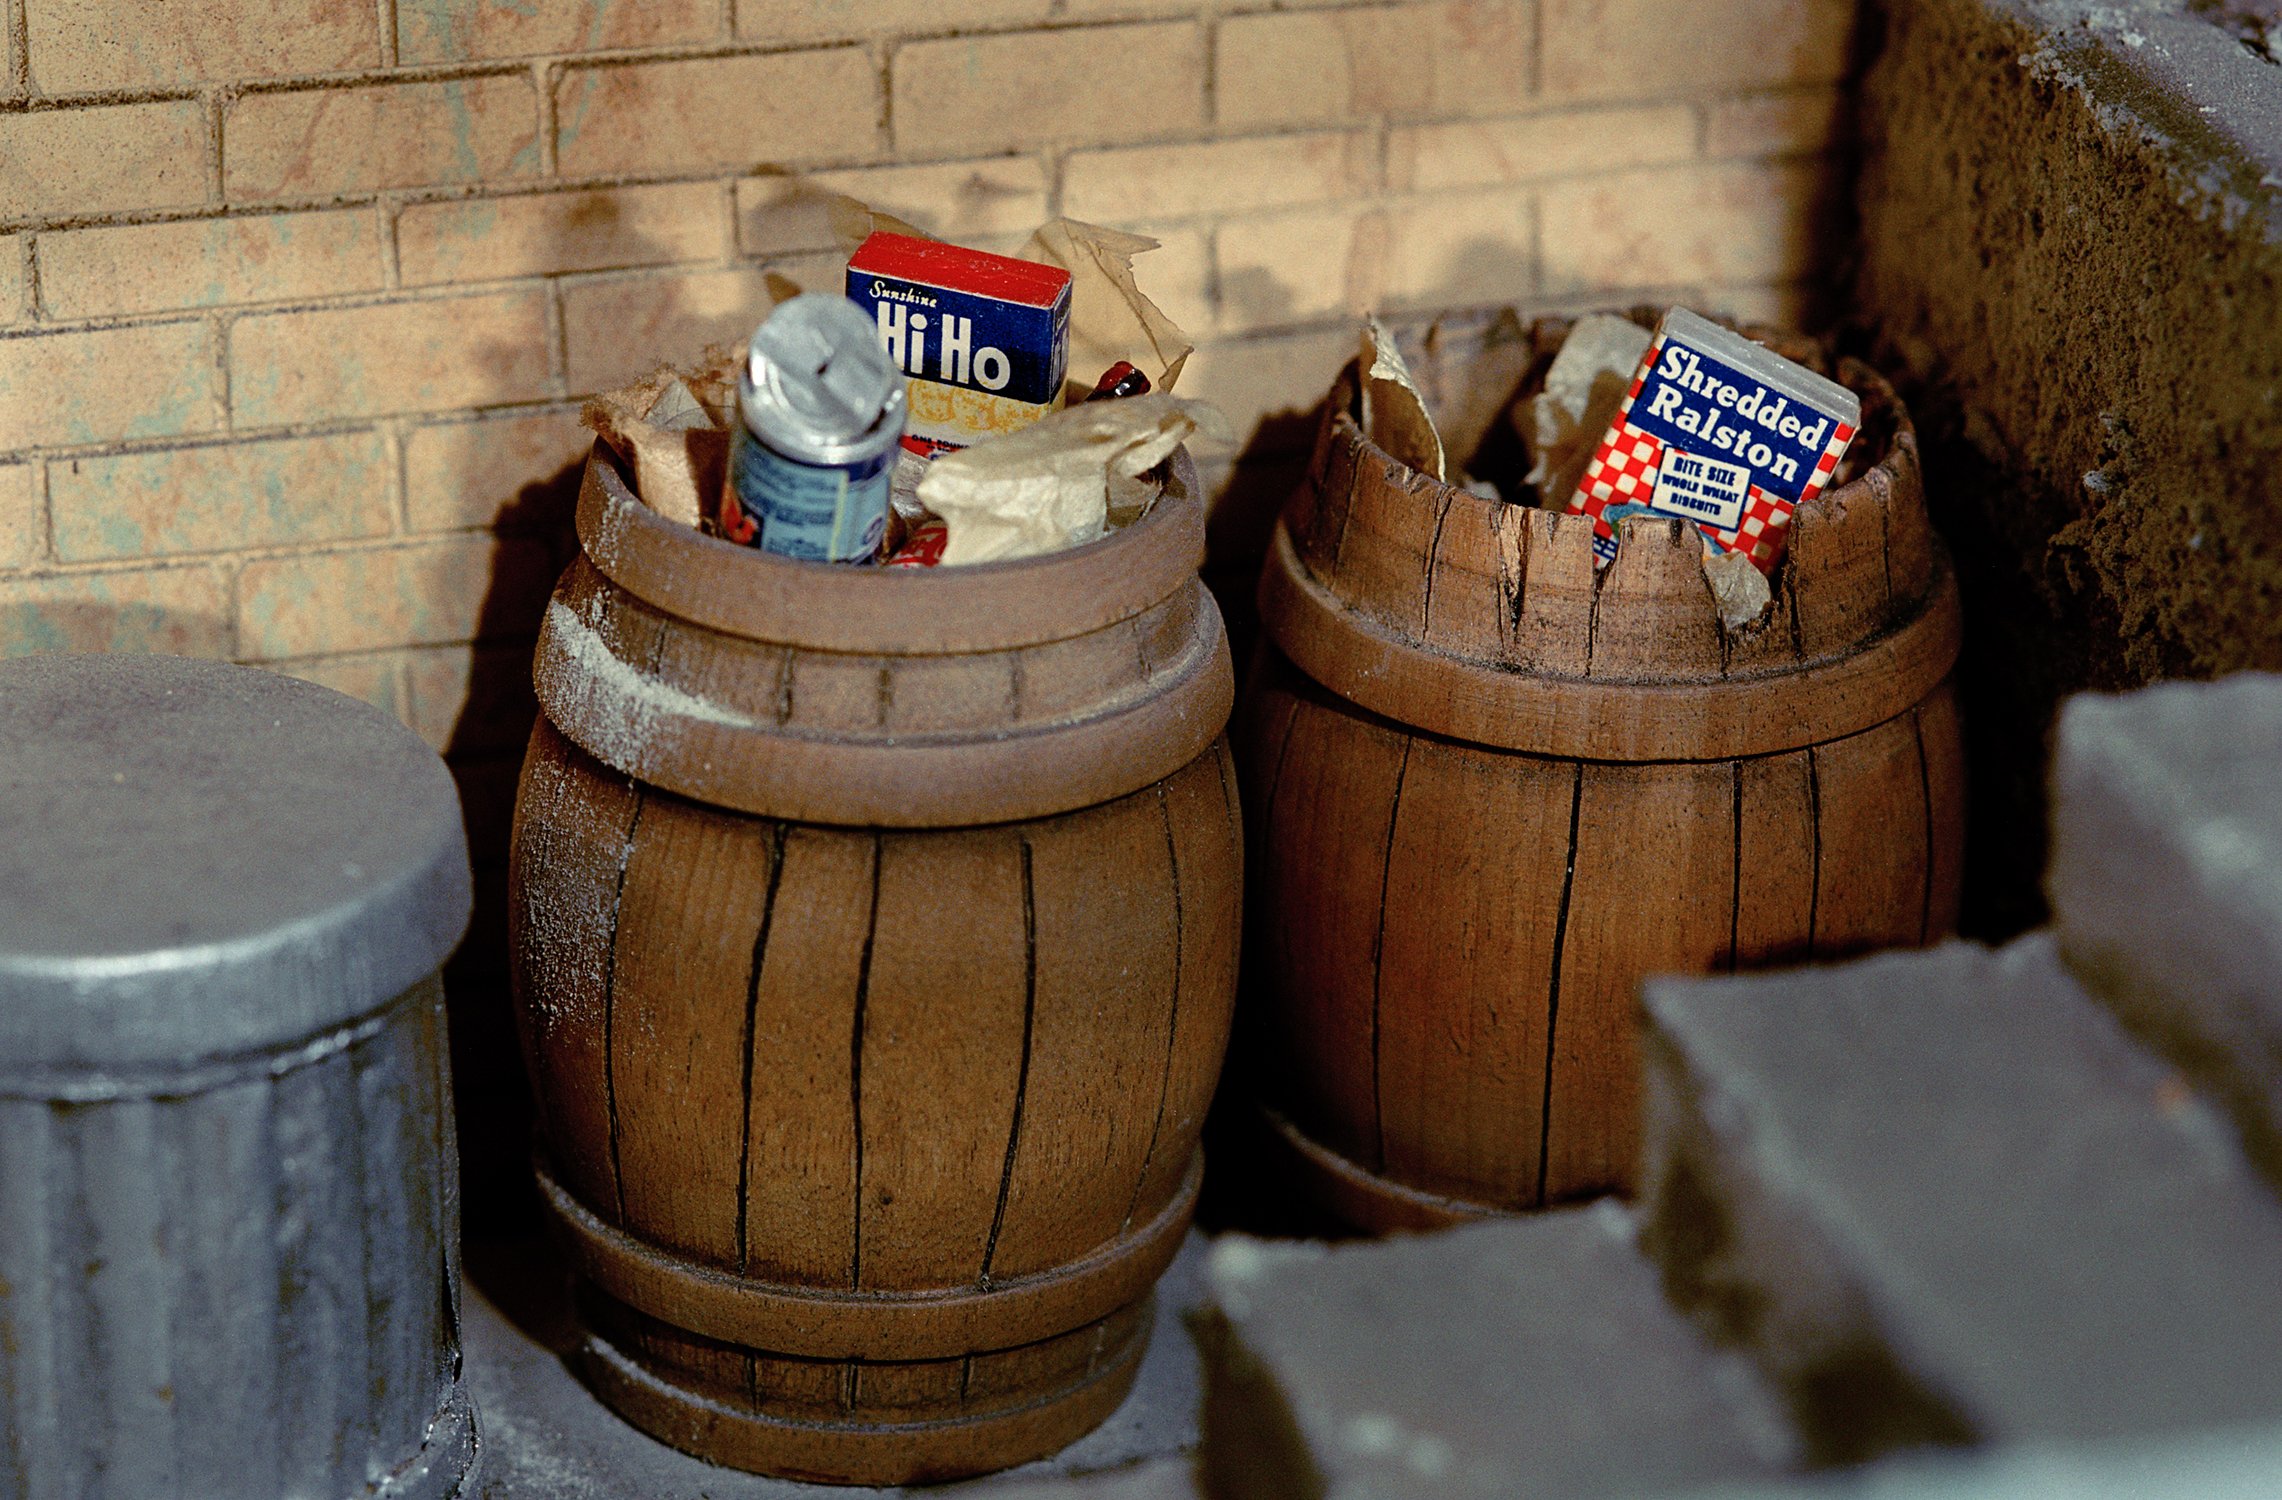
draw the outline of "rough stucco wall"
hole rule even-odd
[[[1882,50],[1865,83],[1857,310],[1907,377],[1927,438],[1937,520],[1957,553],[1970,622],[1962,679],[1976,776],[1968,919],[1986,933],[2014,930],[2039,917],[2046,748],[2054,706],[2064,693],[2282,663],[2282,67],[2171,5],[2019,5],[1982,0],[1910,0],[1888,6]]]

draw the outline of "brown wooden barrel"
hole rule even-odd
[[[1274,1141],[1321,1205],[1370,1230],[1431,1226],[1627,1187],[1640,1125],[1635,992],[1644,975],[1803,960],[1935,938],[1954,927],[1962,836],[1963,760],[1949,673],[1959,648],[1959,609],[1948,557],[1926,522],[1915,436],[1894,392],[1868,368],[1848,362],[1839,377],[1863,396],[1871,469],[1798,512],[1770,618],[1736,636],[1720,630],[1692,531],[1676,521],[1628,520],[1617,560],[1596,577],[1589,519],[1483,499],[1397,463],[1359,429],[1352,366],[1328,398],[1307,477],[1280,518],[1260,588],[1265,647],[1248,680],[1237,743],[1250,836],[1248,990],[1241,1051]]]
[[[730,546],[659,518],[635,500],[608,449],[590,458],[577,519],[583,548],[551,601],[535,668],[541,707],[518,794],[510,879],[518,1016],[541,1113],[543,1191],[578,1273],[588,1378],[620,1414],[668,1443],[716,1462],[794,1477],[880,1484],[970,1475],[1052,1452],[1104,1419],[1128,1390],[1149,1335],[1151,1290],[1187,1230],[1199,1181],[1198,1130],[1221,1064],[1233,1001],[1242,842],[1224,736],[1233,685],[1220,618],[1195,576],[1204,523],[1192,480],[1127,531],[1054,557],[939,571],[817,568]]]

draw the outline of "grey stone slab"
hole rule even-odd
[[[1916,1443],[1977,1440],[2069,1442],[2282,1417],[2282,1208],[2254,1175],[2223,1118],[2076,986],[2043,935],[1994,951],[1964,944],[1764,977],[1649,983],[1643,1242],[1664,1266],[1667,1288],[1721,1336],[1749,1347],[1786,1392],[1815,1457],[1845,1461]]]
[[[1632,1217],[1615,1204],[1465,1227],[1436,1235],[1332,1247],[1223,1237],[1208,1266],[1215,1308],[1203,1324],[1207,1353],[1206,1474],[1219,1497],[1570,1497],[1575,1500],[1779,1472],[1791,1452],[1776,1405],[1744,1363],[1715,1351],[1663,1302],[1653,1271],[1636,1250]]]
[[[1955,1453],[1913,1455],[1826,1476],[1766,1485],[1739,1485],[1689,1493],[1685,1500],[2271,1500],[2282,1481],[2282,1428],[2260,1426],[2211,1432],[2175,1439],[2113,1441],[2075,1446],[2029,1445]]]
[[[540,1244],[473,1247],[463,1332],[467,1383],[483,1413],[483,1500],[816,1500],[908,1492],[810,1485],[719,1468],[663,1445],[620,1420],[578,1381],[566,1359],[577,1342],[568,1311],[562,1264]],[[1199,1439],[1200,1361],[1183,1319],[1202,1299],[1203,1238],[1193,1235],[1158,1286],[1157,1321],[1133,1392],[1104,1425],[1057,1455],[987,1478],[923,1490],[928,1494],[1005,1500],[1174,1500]]]
[[[2228,1103],[2263,1169],[2282,1182],[2282,676],[2246,673],[2211,683],[2174,683],[2119,697],[2083,696],[2069,701],[2061,716],[2053,782],[2053,854],[2048,883],[2063,955],[2090,988],[2117,1008],[2129,1023]]]

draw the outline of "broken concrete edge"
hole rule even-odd
[[[2282,1428],[2253,1426],[2165,1439],[2066,1446],[2019,1444],[1962,1453],[1914,1454],[1852,1471],[1768,1485],[1728,1486],[1679,1496],[1664,1494],[1652,1500],[2271,1500],[2282,1465]]]
[[[2046,881],[2064,962],[2138,1036],[2224,1104],[2258,1170],[2282,1186],[2282,852],[2268,830],[2253,828],[2208,794],[2217,789],[2180,765],[2162,741],[2214,734],[2234,744],[2224,719],[2247,699],[2263,699],[2282,718],[2282,677],[2241,673],[2218,683],[2166,683],[2128,695],[2078,695],[2062,707],[2052,775],[2053,853]],[[2199,723],[2170,727],[2167,718],[2193,712]]]
[[[1339,1246],[1222,1237],[1206,1265],[1211,1301],[1193,1320],[1207,1367],[1202,1477],[1214,1500],[1318,1500],[1322,1496],[1530,1493],[1613,1495],[1657,1477],[1669,1488],[1791,1471],[1799,1451],[1778,1399],[1745,1354],[1718,1348],[1668,1306],[1640,1249],[1637,1216],[1613,1199],[1590,1205]]]
[[[1644,1115],[1642,1172],[1638,1195],[1641,1249],[1660,1270],[1666,1297],[1721,1346],[1748,1352],[1784,1400],[1810,1467],[1862,1463],[1898,1447],[1971,1444],[1979,1438],[1954,1402],[1919,1384],[1887,1351],[1877,1313],[1836,1268],[1860,1262],[1868,1247],[1833,1244],[1825,1235],[1846,1216],[1817,1210],[1808,1173],[1781,1170],[1781,1143],[1757,1138],[1748,1108],[1699,1072],[1667,1032],[1653,1023],[1643,1031]],[[1664,980],[1650,980],[1642,1001],[1653,1016]],[[1750,1174],[1736,1165],[1747,1158],[1774,1163],[1774,1169]],[[1780,1301],[1765,1294],[1768,1285],[1785,1288]]]
[[[2096,118],[2112,133],[2135,135],[2167,157],[2183,202],[2204,204],[2230,232],[2247,219],[2262,221],[2268,240],[2282,244],[2282,67],[2255,54],[2235,35],[2178,4],[2091,4],[2081,0],[1989,0],[1992,8],[2026,28],[2020,62],[2037,75],[2082,94]]]

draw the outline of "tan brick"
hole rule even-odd
[[[195,100],[0,114],[0,220],[74,215],[198,204],[208,200],[208,127],[204,110]]]
[[[740,244],[747,253],[762,254],[831,249],[841,243],[832,221],[833,206],[844,197],[894,215],[939,238],[981,248],[1008,248],[1025,238],[1047,217],[1046,169],[1034,158],[1017,158],[764,176],[737,183],[737,204]]]
[[[1818,325],[1817,315],[1828,290],[1812,280],[1784,285],[1741,288],[1711,288],[1700,293],[1694,305],[1704,312],[1747,324],[1761,324],[1797,330]]]
[[[234,652],[228,573],[213,566],[39,575],[0,580],[0,655],[110,651],[228,658]]]
[[[1064,161],[1061,206],[1071,216],[1106,224],[1256,210],[1351,199],[1371,192],[1377,186],[1377,148],[1369,132],[1308,133],[1185,144],[1131,147],[1075,152]]]
[[[1427,191],[1513,184],[1540,179],[1604,171],[1613,153],[1632,166],[1647,166],[1689,160],[1696,151],[1695,111],[1685,106],[1559,112],[1498,120],[1451,122],[1393,128],[1388,137],[1388,186],[1395,191]]]
[[[522,750],[538,710],[532,688],[533,646],[528,642],[514,645],[434,648],[408,654],[406,671],[410,689],[410,725],[440,752],[459,757]]]
[[[1809,270],[1817,225],[1815,175],[1809,167],[1740,163],[1636,173],[1562,183],[1545,189],[1542,246],[1544,290],[1553,295],[1626,288],[1744,285],[1789,279]]]
[[[268,670],[323,686],[373,706],[409,723],[409,706],[402,676],[402,663],[408,652],[388,651],[264,663]]]
[[[1241,16],[1222,22],[1218,37],[1216,83],[1219,122],[1226,127],[1346,120],[1363,116],[1506,112],[1527,102],[1530,71],[1531,7],[1511,0],[1445,0],[1435,4]]]
[[[224,126],[225,189],[232,200],[529,177],[539,172],[536,106],[530,76],[520,73],[502,76],[248,94],[232,102]]]
[[[536,289],[372,306],[248,315],[235,321],[228,338],[234,425],[252,427],[390,412],[432,411],[543,398],[551,394],[544,294]]]
[[[1677,12],[1668,0],[1540,0],[1542,42],[1541,87],[1547,99],[1660,98],[1675,92],[1709,94],[1740,87],[1837,81],[1845,71],[1858,0],[1722,0],[1721,4]]]
[[[556,528],[568,521],[577,491],[578,469],[593,440],[572,408],[536,413],[437,423],[412,428],[405,437],[405,479],[410,527],[419,532],[488,528]]]
[[[1713,102],[1707,106],[1705,154],[1715,157],[1765,156],[1821,152],[1846,143],[1853,134],[1847,97],[1835,88],[1809,88]]]
[[[842,48],[796,53],[571,68],[557,87],[559,169],[565,175],[682,171],[722,165],[750,171],[766,163],[870,156],[877,148],[878,78],[870,57],[862,48]]]
[[[0,339],[0,451],[29,446],[85,444],[207,431],[216,425],[214,354],[207,327],[198,321]],[[135,379],[120,379],[121,371],[134,371]]]
[[[375,432],[223,444],[110,456],[52,460],[48,471],[56,553],[66,563],[381,536],[390,529],[393,500],[386,442]]]
[[[1204,33],[1192,23],[1164,23],[955,38],[909,44],[897,50],[893,66],[894,124],[897,151],[908,154],[964,151],[1068,141],[1087,142],[1124,139],[1136,129],[1178,132],[1204,124]]]
[[[1391,209],[1378,300],[1386,308],[1442,308],[1511,303],[1531,297],[1537,284],[1534,198],[1527,191],[1505,190],[1413,201]]]
[[[379,229],[370,209],[349,209],[98,228],[42,235],[39,245],[41,298],[51,316],[80,317],[295,299],[378,289],[383,281]]]
[[[1384,214],[1345,206],[1300,209],[1228,220],[1219,227],[1217,238],[1220,326],[1226,332],[1304,323],[1368,311],[1376,302],[1386,229]]]
[[[45,519],[39,498],[34,469],[30,463],[0,463],[0,569],[16,570],[42,560],[45,554]]]
[[[530,539],[502,539],[478,533],[412,542],[400,546],[253,560],[244,564],[239,583],[238,639],[240,655],[249,660],[301,657],[411,645],[455,644],[489,636],[533,635],[555,572],[549,549]]]
[[[27,300],[28,285],[25,270],[25,256],[29,241],[23,236],[0,235],[0,327],[10,326],[24,318],[28,311]]]
[[[490,280],[563,271],[592,270],[719,258],[727,252],[727,226],[721,187],[709,182],[508,196],[410,205],[400,213],[397,230],[401,275],[406,285]]]
[[[662,361],[688,360],[710,343],[740,341],[749,336],[775,301],[765,272],[755,267],[615,278],[566,285],[562,295],[569,387],[574,394],[586,394],[636,379]]]
[[[1237,435],[1239,450],[1249,457],[1308,450],[1314,438],[1313,411],[1342,365],[1357,356],[1358,340],[1353,328],[1206,344],[1191,355],[1179,383],[1179,394],[1213,402],[1229,419]]]
[[[399,57],[404,64],[447,62],[487,58],[585,52],[707,41],[720,34],[720,0],[548,0],[534,5],[525,0],[396,0],[395,10]]]
[[[257,78],[375,67],[380,61],[377,9],[367,0],[299,0],[289,5],[251,5],[231,0],[27,0],[26,15],[31,76],[39,90],[50,94],[146,87],[176,87],[200,81],[241,82]]]
[[[1054,17],[1061,8],[1051,0],[959,0],[954,14],[937,0],[775,0],[736,0],[738,39],[761,44],[811,40],[852,40],[895,37],[947,27],[980,28],[1044,21]]]

